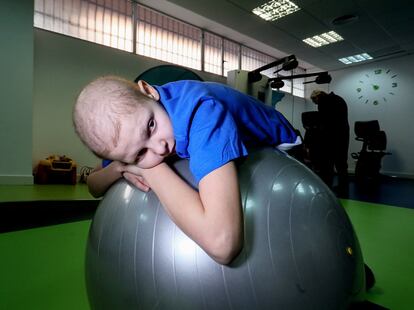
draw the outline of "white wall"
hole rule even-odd
[[[355,141],[354,126],[354,121],[378,120],[381,128],[387,135],[387,150],[393,154],[385,157],[382,162],[383,167],[381,172],[386,174],[414,178],[414,85],[414,55],[391,59],[348,68],[330,73],[332,77],[332,83],[328,86],[323,85],[307,84],[312,85],[307,91],[308,97],[313,88],[317,88],[334,92],[344,98],[348,104],[349,120],[351,129],[350,152],[358,152],[361,148],[361,142]],[[349,156],[349,163],[350,169],[354,169],[355,161]],[[381,73],[375,74],[377,69],[381,69]],[[378,90],[373,88],[378,85]]]
[[[33,183],[31,164],[32,136],[32,100],[33,78],[33,1],[3,1],[0,6],[0,66],[1,70],[0,81],[1,104],[0,125],[1,156],[0,161],[0,184]]]

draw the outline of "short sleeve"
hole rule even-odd
[[[109,165],[112,161],[113,160],[103,159],[102,162],[102,167],[104,168]]]
[[[189,133],[189,142],[188,149],[190,160],[190,169],[198,183],[205,175],[222,166],[230,161],[247,155],[247,151],[238,132],[237,126],[230,112],[218,101],[214,99],[207,99],[202,102],[196,110],[193,117]]]

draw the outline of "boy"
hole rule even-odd
[[[90,175],[99,185],[95,184],[96,194],[102,194],[113,181],[122,176],[142,190],[152,189],[173,221],[210,256],[220,264],[227,264],[240,252],[243,242],[242,212],[235,160],[248,154],[247,147],[272,145],[286,147],[292,146],[301,142],[291,125],[280,113],[256,100],[222,84],[196,81],[178,81],[159,86],[152,86],[141,80],[136,84],[117,77],[104,77],[92,82],[83,89],[77,100],[74,111],[74,123],[76,131],[82,140],[97,156],[114,161],[108,167]],[[177,175],[173,171],[163,160],[174,153],[183,158],[189,158],[190,168],[199,186],[199,192],[195,191]]]

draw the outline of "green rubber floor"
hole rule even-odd
[[[370,203],[348,200],[342,200],[342,203],[348,214],[354,227],[360,243],[366,264],[371,267],[375,274],[377,282],[373,289],[368,294],[367,299],[384,306],[393,310],[414,310],[414,210],[410,209]]]
[[[90,220],[0,234],[0,310],[7,310],[50,310],[75,310],[89,309],[87,299],[84,280],[84,254]],[[366,263],[372,268],[376,276],[377,283],[367,297],[371,301],[394,310],[414,310],[414,259],[414,210],[348,200],[342,200],[343,205],[350,217],[360,241]]]
[[[0,247],[1,251],[0,260],[0,310],[78,310],[89,309],[86,293],[84,277],[84,255],[90,220],[72,223],[0,234]]]
[[[31,185],[0,185],[0,202],[21,201],[46,200],[67,200],[90,199],[94,199],[89,193],[86,184],[80,184],[82,183],[74,185],[65,185],[61,184],[47,185],[41,185],[37,184]]]

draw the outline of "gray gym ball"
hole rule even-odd
[[[346,309],[350,302],[362,299],[364,292],[364,265],[359,244],[349,219],[336,198],[324,184],[307,168],[292,158],[274,149],[263,149],[251,153],[239,166],[239,180],[243,204],[245,233],[243,250],[229,266],[222,266],[215,262],[171,221],[153,192],[143,193],[122,180],[111,187],[100,204],[91,225],[86,256],[86,278],[88,295],[92,309],[248,309],[309,309],[320,310]],[[173,166],[190,184],[194,184],[186,160],[179,160]]]

